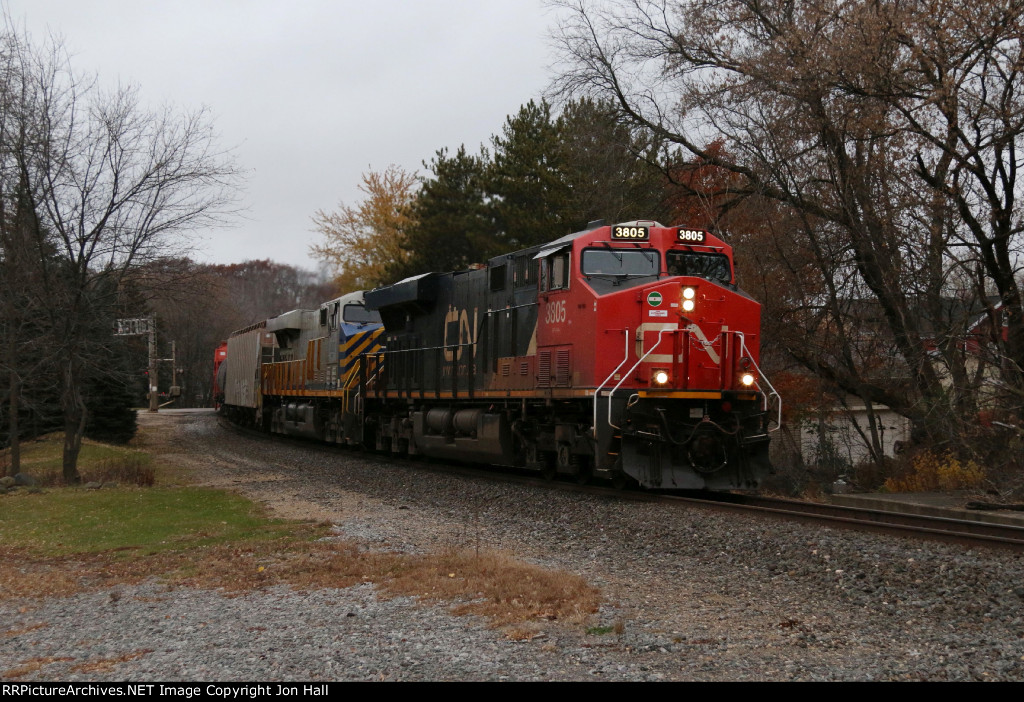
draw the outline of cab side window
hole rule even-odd
[[[541,261],[541,289],[545,291],[565,289],[569,289],[570,253],[568,249],[548,256]]]
[[[552,274],[551,279],[552,285],[552,289],[567,289],[569,286],[569,273],[570,269],[569,262],[569,251],[554,255],[550,257]]]

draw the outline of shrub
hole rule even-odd
[[[894,492],[920,492],[977,488],[983,483],[986,477],[983,469],[973,460],[964,461],[951,452],[937,453],[927,450],[914,456],[909,469],[904,474],[887,478],[883,486],[886,490]]]

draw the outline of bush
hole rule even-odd
[[[123,445],[129,442],[137,433],[137,417],[135,409],[133,409],[134,397],[124,384],[116,381],[95,382],[88,398],[88,419],[85,431],[85,436],[96,441]]]
[[[141,487],[151,487],[155,484],[156,474],[148,455],[131,453],[120,456],[93,461],[87,466],[80,465],[82,484],[93,483],[114,483],[120,485],[133,485]],[[61,470],[50,470],[37,475],[35,479],[38,485],[46,487],[66,486]]]
[[[941,453],[925,450],[912,457],[910,468],[901,474],[886,479],[884,486],[886,490],[894,492],[917,492],[940,491],[979,488],[986,479],[985,471],[973,460],[962,460],[951,452]]]

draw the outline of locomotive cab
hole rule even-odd
[[[648,253],[664,255],[656,280],[638,275],[632,316],[621,307],[624,319],[631,316],[635,327],[607,381],[610,391],[599,390],[597,404],[607,403],[607,422],[597,421],[598,435],[620,450],[622,471],[642,484],[691,489],[755,489],[768,471],[769,396],[777,397],[759,373],[760,305],[735,287],[731,249],[710,232],[682,227],[661,227],[655,223],[634,222],[617,229],[642,242],[650,242]],[[606,368],[616,359],[613,354],[597,361]]]
[[[735,286],[731,248],[709,232],[682,227],[665,227],[652,221],[635,221],[608,227],[599,226],[541,250],[537,255],[541,262],[537,340],[538,368],[553,367],[553,379],[540,378],[556,386],[588,388],[594,401],[591,422],[595,474],[621,479],[627,477],[649,487],[696,489],[755,489],[768,471],[769,398],[778,398],[759,372],[760,305]]]

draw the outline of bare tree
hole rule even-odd
[[[789,209],[773,233],[782,240],[759,251],[803,254],[798,265],[775,267],[803,285],[784,296],[791,329],[796,333],[789,350],[817,374],[869,403],[884,403],[911,418],[919,432],[941,441],[956,436],[978,400],[963,350],[969,309],[987,282],[998,290],[1009,329],[1001,371],[1006,387],[1021,388],[1021,299],[1015,283],[1020,220],[1015,177],[1024,119],[1020,90],[1021,3],[978,3],[967,8],[945,0],[885,2],[718,0],[622,0],[618,2],[565,1],[558,38],[565,64],[554,90],[563,95],[587,94],[613,100],[624,117],[704,161],[743,178],[729,193],[734,200],[754,195],[774,199]],[[967,271],[981,272],[974,288],[961,285]],[[961,297],[959,308],[948,300]]]
[[[18,172],[30,208],[39,223],[31,233],[38,271],[32,293],[45,302],[48,342],[59,358],[65,434],[63,470],[66,481],[78,482],[77,461],[86,420],[82,380],[102,362],[96,344],[109,344],[109,335],[94,334],[97,325],[109,324],[120,282],[133,267],[183,245],[182,233],[220,222],[233,198],[237,172],[228,154],[218,148],[207,112],[183,113],[167,107],[153,111],[144,107],[134,86],[107,90],[73,70],[60,42],[51,40],[37,47],[7,19],[0,40],[13,68],[4,75],[4,94],[11,102],[7,133],[19,138],[4,147]]]
[[[219,343],[227,339],[231,332],[260,320],[297,308],[314,308],[337,294],[326,273],[314,273],[292,266],[264,260],[227,265],[204,265],[185,259],[163,259],[137,268],[132,275],[131,284],[142,293],[157,324],[161,356],[170,354],[169,343],[174,340],[182,392],[177,406],[210,406],[212,395],[213,353]],[[170,378],[170,366],[161,368],[161,386],[165,387]]]

